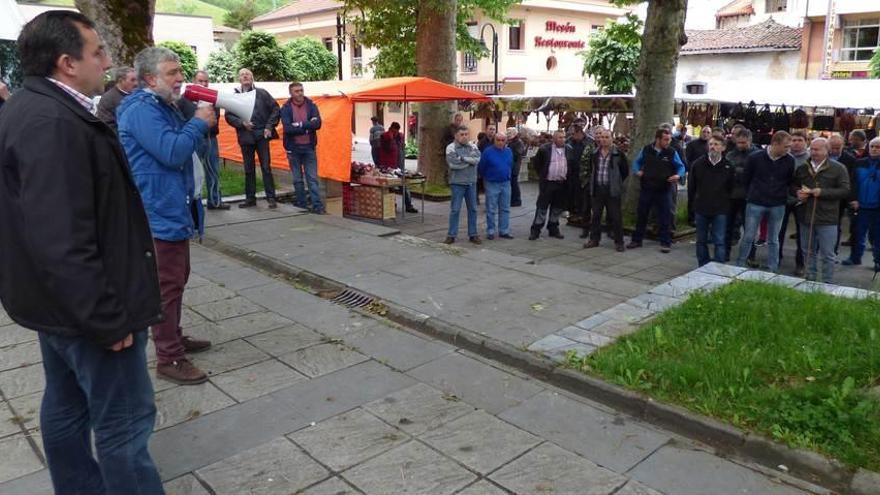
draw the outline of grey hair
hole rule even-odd
[[[150,75],[159,76],[159,64],[166,62],[180,62],[178,55],[168,48],[160,47],[148,47],[137,54],[134,61],[134,65],[139,83],[142,87],[146,85],[146,76]]]
[[[113,80],[118,83],[126,78],[129,73],[134,71],[134,68],[128,66],[119,67],[113,70]]]
[[[201,69],[195,72],[193,77],[200,75],[198,74],[203,74],[207,77],[210,78],[210,74],[205,70],[201,70]]]
[[[841,143],[845,143],[844,139],[841,135],[837,134],[832,134],[828,139],[829,145],[832,140],[836,141],[840,141]]]
[[[876,137],[872,139],[871,139],[869,143],[869,147],[870,146],[880,145],[880,137]]]
[[[818,142],[824,145],[826,149],[830,149],[830,144],[829,139],[822,137],[816,137],[818,138],[814,138],[811,142],[811,146],[814,143]]]

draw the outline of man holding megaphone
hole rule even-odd
[[[277,103],[266,90],[254,86],[253,73],[248,69],[244,68],[239,71],[239,80],[241,87],[235,92],[244,95],[253,92],[255,97],[252,114],[249,118],[235,113],[227,107],[225,116],[227,123],[236,129],[239,144],[241,147],[245,172],[245,202],[238,204],[240,208],[252,207],[256,205],[256,195],[255,152],[259,159],[267,201],[269,208],[277,208],[274,184],[271,168],[269,140],[278,138],[276,127],[280,119],[280,109]]]

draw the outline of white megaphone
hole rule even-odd
[[[233,114],[245,121],[250,121],[253,113],[256,102],[256,91],[252,91],[245,93],[223,94],[213,89],[194,84],[186,85],[183,97],[195,103],[202,102],[206,102]]]

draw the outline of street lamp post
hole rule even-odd
[[[498,95],[499,91],[498,80],[498,37],[496,29],[494,25],[490,23],[485,23],[481,29],[480,34],[480,42],[482,47],[486,48],[484,32],[487,27],[491,28],[492,34],[492,44],[491,59],[494,64],[494,95]]]
[[[345,41],[346,29],[345,18],[337,13],[336,20],[336,32],[338,68],[338,79],[343,81],[343,70],[342,63],[343,51],[345,48]]]

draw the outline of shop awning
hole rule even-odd
[[[487,96],[423,77],[402,77],[385,79],[311,82],[304,83],[304,92],[318,106],[322,120],[322,127],[318,132],[318,172],[320,177],[340,181],[350,180],[353,104],[365,102],[434,102],[454,100],[488,100]],[[221,121],[221,157],[237,161],[242,160],[234,129]],[[288,169],[286,154],[280,139],[271,143],[272,168]],[[287,98],[278,99],[279,104],[286,104]]]
[[[543,111],[564,112],[568,111],[583,112],[610,113],[627,113],[633,111],[634,99],[633,95],[567,95],[543,96],[506,95],[504,96],[492,96],[491,101],[479,103],[478,109],[485,109],[497,111],[516,112],[530,112]]]
[[[785,105],[790,109],[794,107],[821,107],[863,109],[867,108],[880,109],[880,80],[747,80],[713,81],[707,85],[705,94],[687,94],[679,91],[675,99],[692,102],[721,103],[747,103],[752,100],[759,104]]]

